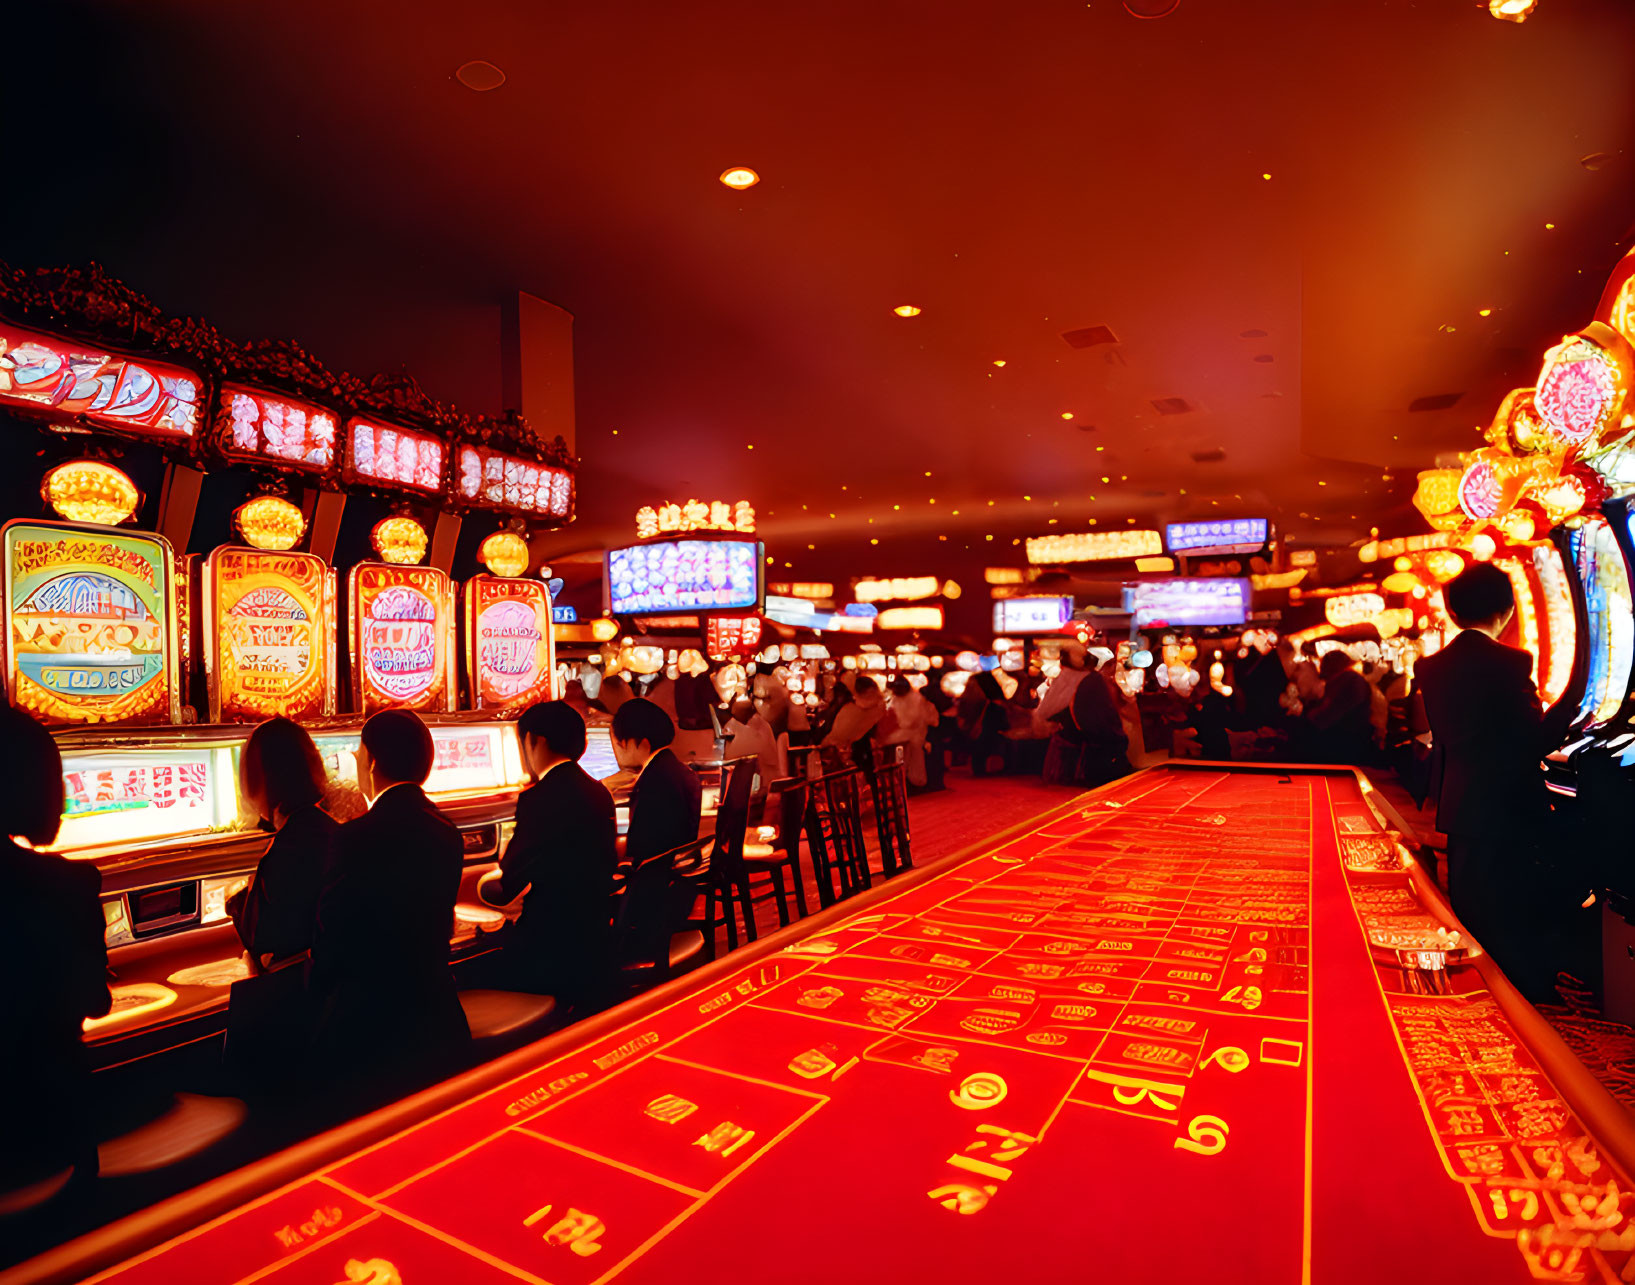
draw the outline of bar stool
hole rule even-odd
[[[900,745],[881,750],[880,754],[882,761],[876,767],[873,792],[876,832],[881,854],[882,872],[887,878],[912,867],[909,832],[906,772]]]
[[[704,870],[702,852],[708,837],[652,857],[628,873],[613,925],[621,988],[632,993],[663,982],[697,965],[706,955],[706,934],[691,927],[687,917],[697,899]]]
[[[804,881],[799,862],[800,844],[808,807],[809,785],[805,780],[787,779],[772,783],[769,792],[778,792],[780,822],[776,836],[770,844],[744,842],[743,862],[748,875],[766,874],[770,877],[771,889],[751,898],[751,905],[762,904],[775,897],[781,926],[788,926],[791,921],[783,872],[788,869],[793,885],[793,895],[802,919],[809,913],[804,893]]]
[[[870,887],[870,873],[860,814],[859,768],[850,767],[823,775],[810,783],[810,806],[808,811],[807,836],[817,878],[820,901],[825,907]],[[838,897],[834,886],[837,874],[839,882]]]
[[[738,914],[742,915],[746,940],[758,940],[744,851],[751,790],[757,767],[756,760],[748,759],[731,764],[717,813],[714,840],[707,866],[700,869],[697,881],[704,898],[704,917],[697,923],[705,938],[707,957],[714,959],[716,929],[725,926],[729,951],[738,948]]]

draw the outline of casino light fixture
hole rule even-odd
[[[520,577],[527,572],[530,559],[529,547],[525,539],[515,531],[503,530],[489,535],[479,547],[478,558],[493,575],[508,578]]]
[[[893,312],[900,317],[909,318],[920,315],[922,311],[920,307],[909,304],[903,304],[893,308]]]
[[[377,553],[384,562],[402,565],[412,565],[420,563],[424,557],[428,546],[427,531],[412,517],[400,515],[387,518],[376,524],[371,533],[371,541]]]
[[[1538,0],[1489,0],[1489,11],[1495,18],[1521,24],[1536,10]]]
[[[760,177],[756,171],[747,167],[738,166],[729,168],[720,174],[719,181],[724,185],[736,190],[743,190],[755,185],[760,181]]]
[[[132,480],[120,469],[100,461],[81,459],[59,465],[49,471],[42,481],[41,495],[60,516],[69,521],[113,526],[130,518],[140,503],[141,495]]]
[[[305,532],[306,522],[300,507],[282,496],[262,495],[251,499],[234,510],[233,521],[245,542],[255,548],[270,551],[287,551],[299,543]]]

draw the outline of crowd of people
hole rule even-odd
[[[370,806],[344,823],[325,808],[335,786],[308,731],[288,719],[272,718],[252,729],[239,760],[243,811],[273,835],[251,881],[227,905],[252,975],[232,988],[224,1062],[236,1088],[326,1123],[400,1096],[452,1072],[466,1059],[470,1032],[449,965],[450,939],[464,866],[462,836],[422,789],[435,763],[431,732],[415,713],[392,709],[364,722],[356,755],[357,783]],[[617,837],[613,796],[578,765],[587,743],[584,717],[565,702],[538,703],[522,714],[518,730],[533,782],[518,798],[515,832],[498,865],[478,888],[483,900],[512,912],[485,981],[556,997],[561,1007],[578,1016],[616,998],[622,943],[614,937],[619,871],[652,868],[698,837],[702,810],[700,780],[671,751],[675,722],[658,703],[630,696],[614,712],[610,737],[621,769],[633,775],[627,836]],[[33,978],[14,1003],[3,1061],[6,1101],[29,1104],[10,1128],[0,1165],[0,1182],[13,1188],[66,1165],[95,1170],[89,1071],[81,1031],[84,1020],[109,1013],[111,1002],[98,869],[39,850],[55,840],[65,799],[61,759],[52,735],[23,712],[0,710],[0,737],[10,769],[0,779],[7,848],[0,866],[0,959],[13,975]],[[634,940],[668,927],[621,922]]]

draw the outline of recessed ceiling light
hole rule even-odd
[[[755,185],[761,180],[757,172],[746,167],[732,167],[722,172],[718,178],[721,183],[733,189],[742,190]]]
[[[1496,18],[1521,24],[1534,12],[1538,0],[1489,0],[1489,12]]]
[[[1005,360],[999,359],[1001,360],[994,360],[992,364],[996,367],[1002,368],[1007,364]]]
[[[1493,313],[1491,308],[1486,308],[1479,310],[1478,316],[1485,318],[1489,316]]]
[[[506,80],[506,75],[502,70],[493,64],[484,60],[471,60],[458,67],[455,73],[457,79],[468,88],[477,92],[489,92],[502,86]]]
[[[909,304],[905,304],[894,307],[893,312],[900,317],[908,318],[920,315],[922,311],[920,307]]]
[[[1074,417],[1074,413],[1069,411],[1065,411],[1061,413],[1061,418],[1065,421],[1071,421]]]

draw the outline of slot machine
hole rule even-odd
[[[230,983],[246,973],[227,900],[250,877],[268,841],[238,803],[238,759],[253,724],[276,714],[293,718],[311,731],[333,779],[329,808],[341,817],[363,810],[354,761],[365,716],[388,706],[418,709],[430,726],[437,756],[426,790],[462,830],[468,873],[450,940],[455,959],[481,949],[480,929],[499,926],[473,889],[502,849],[525,776],[514,721],[522,706],[551,689],[549,591],[526,577],[526,524],[557,524],[571,515],[572,474],[561,464],[485,451],[475,503],[451,476],[449,455],[470,424],[424,399],[412,406],[373,405],[369,386],[319,371],[312,388],[329,388],[352,413],[272,377],[198,322],[179,332],[125,286],[99,274],[47,274],[53,293],[6,269],[0,278],[0,412],[46,429],[47,457],[67,457],[47,471],[39,492],[56,516],[14,519],[1,528],[7,696],[50,727],[63,756],[66,803],[56,851],[100,868],[115,1010],[86,1025],[95,1065],[113,1065],[221,1031]],[[437,516],[488,507],[516,529],[484,543],[503,574],[473,576],[468,708],[461,709],[455,585],[444,570],[420,565],[429,539],[414,514]],[[131,475],[144,469],[168,499],[189,472],[252,492],[232,513],[233,541],[190,555],[157,531],[134,528],[146,497]],[[353,496],[394,505],[372,534],[377,558],[349,568],[341,598],[337,570],[311,547],[314,513],[337,527],[339,509]],[[83,338],[109,298],[146,319],[122,349]],[[81,294],[78,335],[66,338],[61,310]],[[498,479],[481,478],[489,457],[499,461]]]

